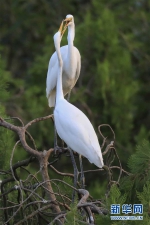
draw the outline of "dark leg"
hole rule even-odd
[[[53,115],[54,129],[54,153],[56,156],[56,151],[58,146],[57,143],[57,133],[55,125],[54,114],[55,107],[53,111]]]
[[[58,146],[57,143],[57,133],[55,125],[55,121],[54,124],[54,153],[56,156],[56,151]]]
[[[57,139],[57,130],[56,130],[54,118],[53,117],[54,127],[54,153],[56,156],[56,151],[58,151],[62,152],[62,148],[58,146]]]
[[[71,160],[73,165],[74,171],[74,187],[76,188],[77,187],[78,175],[78,171],[74,157],[73,152],[69,146],[68,148],[70,152]],[[72,196],[72,202],[74,202],[75,195],[75,191],[74,189]]]
[[[67,99],[68,103],[70,101],[71,91],[71,89],[68,93]]]
[[[79,154],[79,158],[80,166],[81,174],[80,178],[81,186],[82,189],[85,189],[85,180],[83,168],[82,159],[82,155]]]

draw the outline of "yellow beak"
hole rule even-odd
[[[63,27],[64,19],[61,23],[59,30],[58,30],[61,34],[62,37],[65,32],[67,28],[66,24],[63,29]]]
[[[65,27],[63,28],[67,28],[67,27],[70,21],[71,22],[72,21],[72,17],[68,18],[67,18],[63,21],[66,22]]]
[[[72,21],[72,17],[68,18],[67,17],[64,21],[68,23],[71,21]]]
[[[71,16],[70,18],[66,18],[66,19],[62,21],[60,27],[58,31],[62,34],[61,35],[62,37],[65,32],[70,21],[72,21],[72,20]],[[63,29],[63,26],[64,22],[66,22],[66,24],[65,24]]]

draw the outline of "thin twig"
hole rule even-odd
[[[63,173],[59,171],[54,167],[51,165],[48,166],[50,167],[58,174],[64,176],[74,177],[74,174],[68,173]]]

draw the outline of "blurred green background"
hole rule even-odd
[[[2,88],[0,97],[1,107],[5,108],[7,116],[21,118],[25,124],[34,118],[41,117],[51,114],[53,110],[49,108],[45,92],[47,71],[49,60],[54,51],[53,36],[58,29],[61,22],[68,14],[73,14],[76,26],[76,33],[74,44],[79,50],[82,58],[81,71],[80,77],[72,92],[70,101],[85,113],[91,121],[99,137],[100,144],[102,144],[102,139],[98,133],[97,125],[104,124],[109,124],[114,130],[116,137],[116,148],[124,168],[126,168],[128,158],[135,150],[135,146],[140,143],[144,139],[149,139],[150,135],[150,46],[150,0],[87,0],[89,1],[81,0],[37,0],[7,0],[1,2],[0,10],[1,20],[1,29],[0,33],[1,41],[0,45],[2,66],[1,82],[3,78],[8,83],[7,88],[9,96],[3,95]],[[35,139],[38,149],[43,150],[53,147],[53,122],[50,120],[32,126],[29,131]],[[57,169],[64,171],[72,170],[71,161],[64,155],[56,165]],[[15,155],[14,162],[26,157],[24,150],[19,150]],[[89,173],[85,183],[100,177],[98,173],[93,174]],[[88,162],[84,158],[84,169],[96,169],[96,167]],[[108,140],[112,140],[113,137],[108,128],[103,129],[104,134],[108,136]],[[62,45],[67,44],[67,31],[62,40]],[[8,151],[11,152],[10,146]]]

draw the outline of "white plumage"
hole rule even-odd
[[[78,50],[73,44],[75,33],[75,28],[74,19],[72,15],[67,15],[65,20],[64,21],[68,22],[67,27],[68,25],[68,38],[67,36],[68,41],[68,45],[64,46],[60,48],[61,55],[63,62],[62,80],[63,90],[64,96],[71,91],[71,90],[74,86],[75,85],[80,73],[81,63],[81,59],[80,54]],[[48,100],[49,105],[50,107],[54,107],[55,105],[56,87],[59,65],[57,55],[55,51],[54,53],[50,59],[48,69],[46,87],[46,93]]]
[[[102,168],[104,164],[103,165],[103,160],[100,146],[98,140],[97,136],[91,123],[84,113],[76,107],[64,99],[62,87],[62,83],[63,59],[62,61],[60,50],[61,34],[60,29],[54,36],[54,42],[59,62],[59,66],[57,82],[56,99],[56,103],[54,111],[54,116],[55,124],[57,132],[61,139],[63,139],[68,146],[73,150],[86,157],[90,162],[95,164],[97,167]]]

